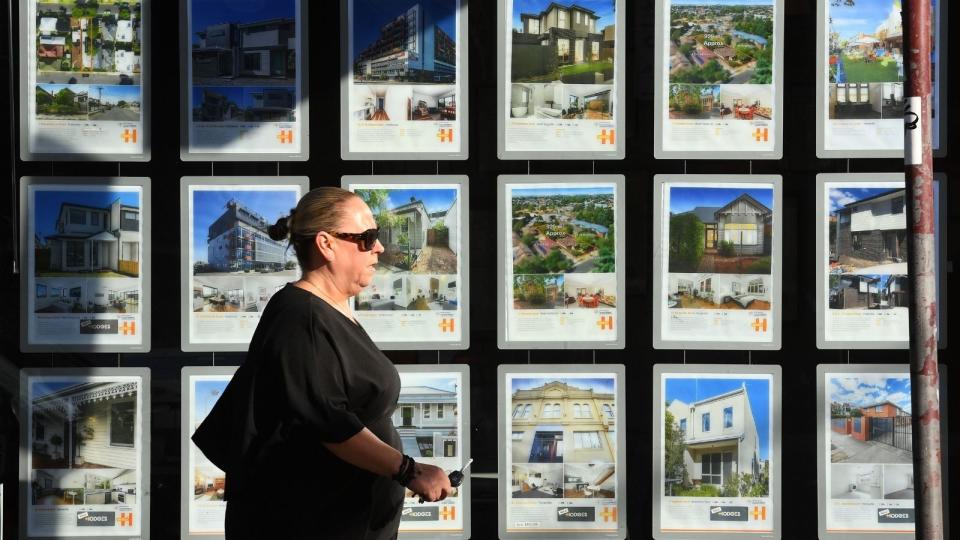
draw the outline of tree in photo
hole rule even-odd
[[[705,226],[694,214],[687,213],[670,216],[669,253],[669,272],[695,273],[704,253],[705,233]]]
[[[663,461],[665,484],[664,488],[666,496],[675,495],[679,489],[690,489],[691,485],[689,475],[684,462],[684,456],[686,449],[684,435],[676,424],[675,419],[671,412],[666,410],[664,420],[664,456]]]

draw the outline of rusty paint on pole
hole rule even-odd
[[[935,277],[936,257],[931,122],[931,95],[932,11],[931,0],[902,0],[903,18],[903,59],[906,69],[906,105],[904,115],[906,190],[907,194],[908,256],[911,377],[916,534],[917,540],[943,540],[943,524],[939,390],[939,378],[937,360],[937,293]]]

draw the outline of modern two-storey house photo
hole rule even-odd
[[[830,223],[830,252],[831,270],[838,270],[844,273],[871,274],[894,274],[907,275],[907,229],[905,203],[905,190],[901,188],[830,188],[829,193],[831,215],[837,218]]]
[[[228,11],[219,16],[220,22],[210,24],[196,31],[191,52],[194,84],[216,86],[241,86],[248,84],[263,85],[267,84],[292,85],[296,80],[296,54],[297,48],[296,21],[293,16],[244,21],[239,21],[243,14],[229,8],[229,2],[219,2],[213,9]],[[193,2],[194,11],[204,11],[206,3]],[[218,18],[212,14],[204,13],[205,18]],[[293,2],[279,2],[280,6],[290,3],[291,13]],[[237,20],[227,22],[229,16],[236,16]]]

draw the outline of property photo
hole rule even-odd
[[[615,498],[616,484],[615,465],[611,463],[568,464],[564,464],[564,475],[563,498],[570,499],[588,498],[592,499],[605,498],[610,499]]]
[[[65,505],[83,506],[96,505],[129,505],[137,503],[137,475],[135,470],[123,469],[71,470],[73,469],[45,470],[32,469],[31,474],[31,504],[36,506]]]
[[[143,23],[140,0],[62,0],[55,2],[42,1],[36,1],[36,39],[37,82],[53,84],[114,85],[131,85],[138,102],[141,71],[141,50]]]
[[[879,464],[912,464],[911,382],[908,375],[899,376],[876,374],[859,374],[848,376],[839,376],[828,379],[827,387],[830,403],[830,454],[832,463]]]
[[[898,311],[906,315],[909,307],[909,277],[905,275],[851,274],[830,273],[828,277],[829,297],[829,309],[878,309]]]
[[[297,120],[296,112],[297,108],[296,91],[294,87],[196,87],[192,89],[193,105],[192,117],[194,122],[293,122]]]
[[[668,90],[669,119],[721,119],[733,117],[733,111],[729,104],[725,106],[720,103],[720,85],[706,84],[670,84]]]
[[[564,275],[564,307],[569,308],[584,308],[588,309],[605,308],[615,308],[617,297],[616,293],[617,279],[616,275],[611,273],[600,274],[596,273],[573,273]]]
[[[690,274],[670,273],[666,284],[668,288],[666,303],[667,308],[684,309],[771,310],[771,279],[769,275],[711,274]]]
[[[773,188],[706,187],[669,187],[669,226],[668,267],[670,273],[711,273],[770,274],[773,230]]]
[[[770,495],[771,444],[770,421],[772,409],[769,379],[759,378],[669,378],[665,380],[663,412],[664,437],[662,442],[664,495],[682,497],[766,497]]]
[[[136,469],[138,465],[137,432],[137,381],[92,381],[77,378],[68,380],[31,382],[30,428],[32,437],[29,446],[31,454],[30,465],[32,469]]]
[[[126,278],[121,279],[107,278],[108,279],[87,280],[87,301],[86,313],[114,313],[131,314],[140,312],[140,292],[138,280]]]
[[[280,218],[289,214],[291,208],[296,206],[299,194],[294,190],[237,190],[197,189],[192,192],[191,240],[192,270],[195,276],[211,277],[216,276],[282,276],[293,282],[299,275],[299,268],[293,251],[286,242],[273,240],[269,237],[268,228]]]
[[[353,86],[350,98],[350,115],[356,121],[392,122],[401,121],[456,121],[456,87],[452,85],[407,85],[365,84]]]
[[[564,286],[565,276],[561,274],[514,274],[513,279],[513,309],[564,309]]]
[[[854,119],[858,120],[871,119],[897,119],[902,118],[905,104],[902,81],[893,83],[832,83],[828,85],[829,93],[828,118],[834,120]]]
[[[773,90],[772,85],[725,84],[720,86],[719,99],[719,106],[725,118],[736,120],[771,120],[773,116]]]
[[[226,474],[214,466],[210,465],[204,466],[196,466],[194,469],[194,501],[224,501],[225,488],[226,482]],[[202,452],[194,452],[198,455],[202,455]]]
[[[244,285],[243,278],[239,276],[193,276],[192,303],[193,311],[197,313],[204,312],[227,313],[248,311],[245,301]],[[256,305],[252,306],[249,311],[256,311]]]
[[[389,273],[375,274],[369,286],[360,291],[355,298],[354,309],[361,311],[372,310],[383,311],[406,310],[409,303],[409,284],[404,275],[397,275]]]
[[[352,0],[351,49],[353,53],[353,83],[450,84],[456,83],[457,55],[457,20],[458,0]]]
[[[295,0],[273,0],[269,2],[237,2],[230,0],[191,0],[189,4],[190,13],[191,67],[192,84],[197,87],[294,87],[297,80],[297,51],[298,43]]]
[[[460,455],[458,445],[458,404],[459,378],[450,376],[445,377],[427,373],[400,373],[401,388],[397,405],[392,417],[392,421],[401,437],[404,453],[417,459],[424,458],[434,458],[429,462],[437,465],[444,463],[440,458],[456,458]]]
[[[577,273],[615,273],[615,196],[613,186],[587,187],[512,188],[511,192],[513,273],[518,274]]]
[[[894,275],[907,276],[907,230],[904,188],[847,186],[828,188],[829,209],[828,221],[829,227],[829,270],[831,274]]]
[[[845,500],[877,500],[882,499],[883,472],[881,465],[865,464],[831,464],[830,469],[831,476],[830,489],[830,498]]]
[[[693,0],[688,2],[674,2],[670,4],[669,83],[732,84],[751,84],[770,85],[773,79],[774,0],[745,1],[741,3],[725,0]]]
[[[614,106],[611,85],[581,84],[572,85],[557,81],[548,83],[515,83],[511,85],[511,93],[510,118],[526,118],[572,120],[613,120]]]
[[[36,277],[74,277],[111,278],[138,277],[140,273],[141,236],[140,221],[140,196],[139,192],[105,189],[93,189],[82,191],[39,190],[34,193],[34,217],[33,260]]]
[[[410,294],[407,309],[412,310],[456,310],[458,305],[457,294],[457,275],[440,275],[436,276],[416,274],[406,276]]]
[[[380,230],[379,239],[384,247],[384,252],[380,254],[376,269],[377,273],[447,274],[456,275],[459,270],[458,260],[459,248],[459,205],[456,188],[398,187],[397,188],[355,189],[356,194],[369,206]]]
[[[914,501],[915,499],[913,476],[913,463],[900,465],[883,465],[884,474],[883,479],[883,499],[888,500],[901,500]]]
[[[514,463],[511,472],[511,498],[517,499],[522,498],[562,498],[564,490],[563,485],[564,477],[562,464],[522,464]]]
[[[36,118],[42,120],[81,120],[138,122],[141,118],[141,98],[139,86],[119,86],[76,84],[58,84],[40,83],[35,86],[35,110]]]
[[[514,0],[512,4],[511,81],[528,83],[549,82],[557,81],[568,84],[585,85],[612,85],[614,78],[615,42],[615,0],[578,0],[574,2],[555,2],[547,0]]]
[[[85,291],[89,284],[88,280],[80,278],[66,277],[62,278],[36,278],[35,285],[34,312],[55,314],[70,313],[86,313],[88,308]]]
[[[206,457],[195,445],[191,444],[191,448],[194,477],[194,501],[223,501],[225,488],[225,473],[212,464]],[[193,410],[192,421],[194,431],[208,415],[228,384],[230,379],[212,380],[208,379],[193,380],[192,393]]]
[[[551,463],[595,463],[616,464],[616,422],[615,381],[611,378],[577,378],[514,378],[511,387],[511,456],[515,467],[520,463],[540,464]]]

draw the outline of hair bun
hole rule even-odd
[[[267,231],[270,238],[276,241],[279,241],[287,239],[290,233],[290,228],[289,221],[291,216],[281,216],[273,225],[269,226]]]

